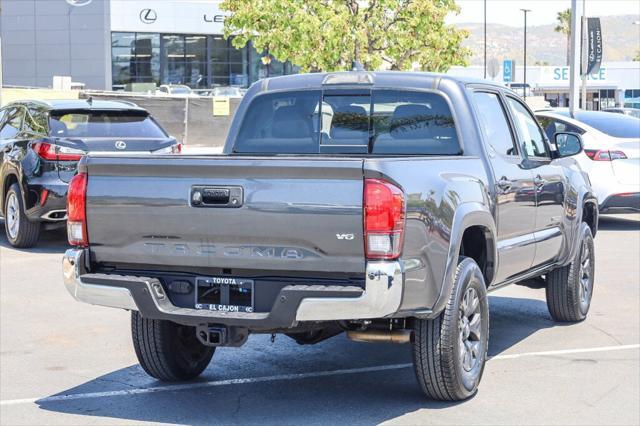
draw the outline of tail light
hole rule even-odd
[[[585,149],[585,153],[591,160],[596,161],[611,161],[621,159],[627,159],[626,154],[622,151],[616,150],[612,151],[606,150],[597,150]]]
[[[153,151],[152,152],[152,153],[157,154],[180,154],[182,150],[182,144],[180,143],[176,143],[176,144],[163,148]]]
[[[365,249],[366,257],[370,259],[395,259],[399,257],[402,250],[405,226],[405,199],[403,191],[395,185],[380,179],[365,179],[364,188],[364,223]]]
[[[85,152],[81,150],[52,144],[45,142],[37,142],[32,145],[32,148],[40,158],[45,160],[62,161],[79,161],[85,153]]]
[[[69,185],[67,197],[67,212],[68,216],[67,223],[68,242],[72,245],[83,247],[87,247],[89,243],[88,241],[86,217],[86,193],[88,178],[87,173],[78,173],[72,179]]]

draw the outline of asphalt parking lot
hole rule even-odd
[[[544,300],[544,290],[513,286],[494,292],[490,298],[491,325],[490,356],[478,394],[466,402],[454,404],[425,401],[410,369],[410,346],[353,343],[340,336],[314,346],[299,346],[283,335],[271,343],[269,336],[253,335],[243,348],[220,348],[200,381],[191,384],[167,385],[148,378],[137,364],[130,340],[128,312],[76,303],[65,290],[61,278],[61,256],[66,246],[64,232],[48,233],[36,250],[11,250],[2,231],[0,238],[0,424],[122,424],[145,423],[184,424],[272,424],[366,424],[379,423],[418,424],[640,424],[640,215],[603,217],[596,241],[596,280],[594,298],[588,319],[581,324],[559,325],[551,321]]]

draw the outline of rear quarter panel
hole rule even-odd
[[[402,304],[402,311],[416,311],[433,309],[448,278],[447,269],[451,245],[457,245],[459,236],[454,231],[454,216],[461,205],[468,203],[485,206],[491,205],[489,197],[487,177],[483,164],[477,156],[460,156],[458,157],[426,157],[383,159],[366,159],[365,164],[365,177],[373,178],[380,177],[394,182],[404,190],[407,202],[406,231],[402,258],[405,266],[405,287]]]

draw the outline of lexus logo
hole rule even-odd
[[[66,0],[67,3],[72,6],[76,6],[78,7],[87,5],[91,3],[93,1],[91,0]]]
[[[125,142],[121,140],[115,142],[115,148],[121,150],[127,149],[126,148],[127,146]]]
[[[146,24],[150,24],[154,23],[157,19],[157,14],[155,10],[148,8],[146,9],[141,10],[139,17],[141,21]]]

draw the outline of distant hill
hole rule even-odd
[[[640,15],[601,16],[601,21],[604,44],[604,61],[628,61],[633,59],[640,48],[640,41],[637,36],[640,31],[640,27],[632,23],[640,19]],[[564,65],[566,61],[566,36],[554,31],[555,24],[550,25],[527,27],[527,62],[532,65],[537,62],[553,65]],[[487,24],[487,58],[507,59],[514,59],[520,64],[523,56],[523,28],[514,27],[497,24]],[[463,43],[473,51],[473,55],[470,61],[472,65],[483,65],[483,23],[461,23],[456,26],[470,31],[470,37]]]

